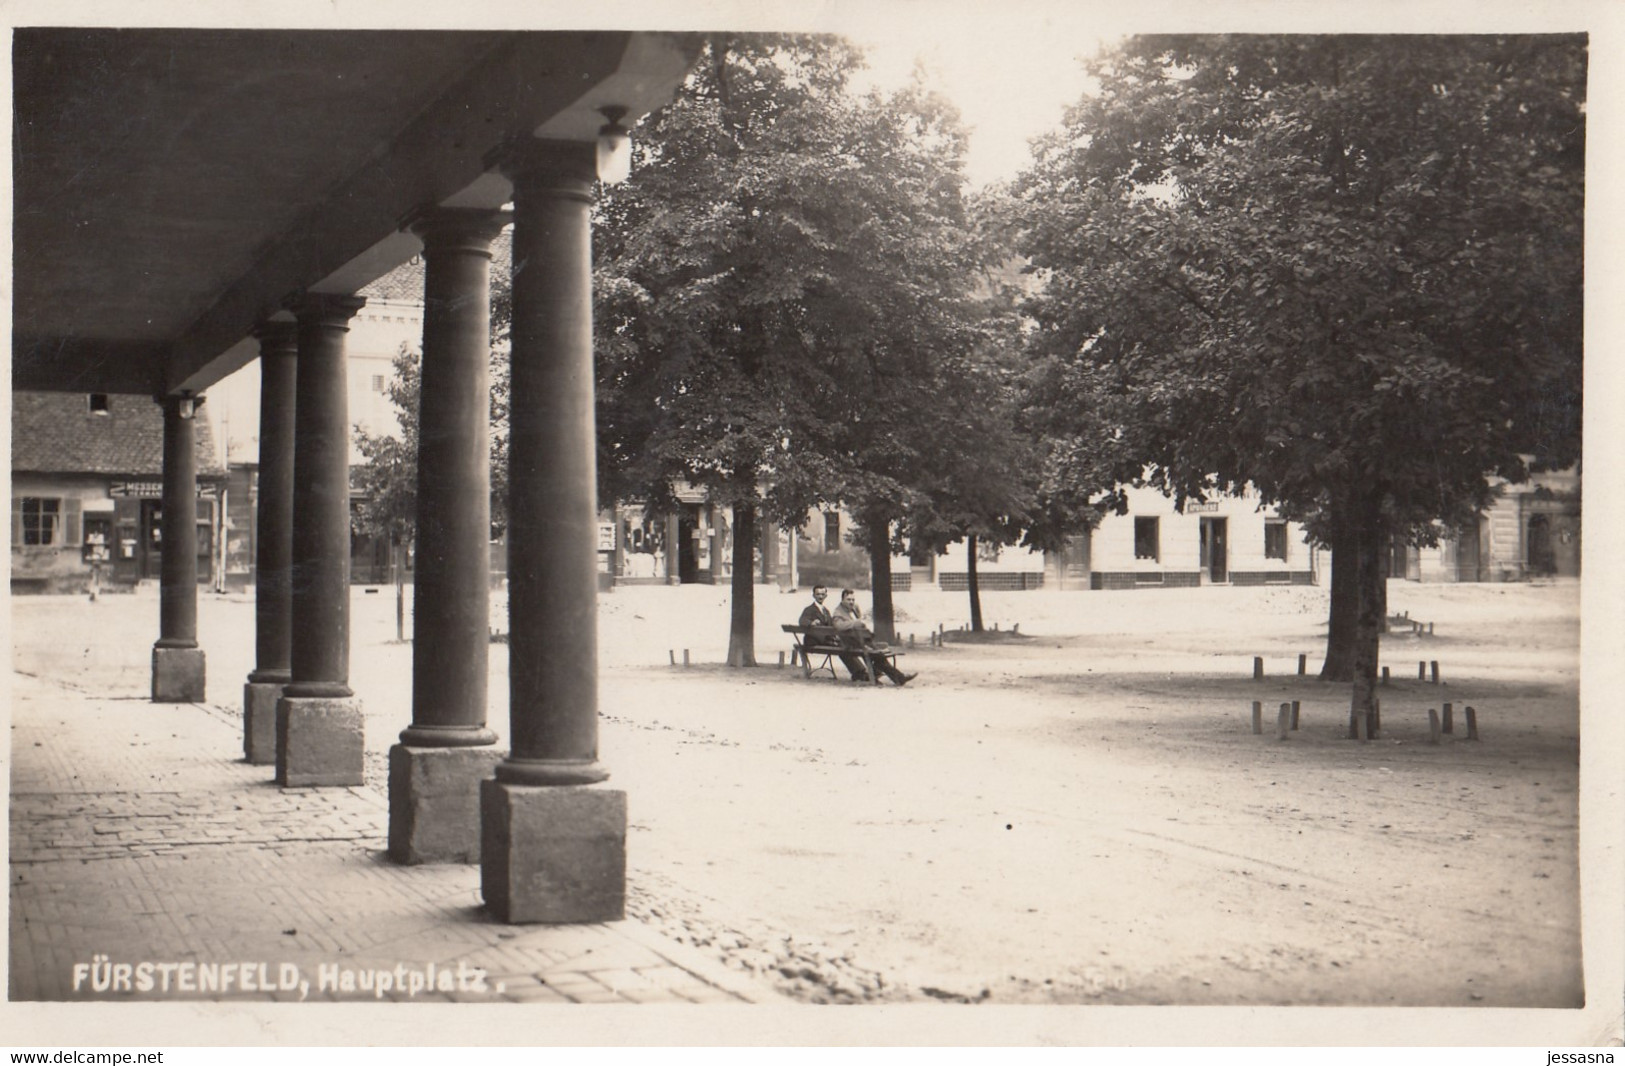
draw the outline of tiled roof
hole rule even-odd
[[[107,414],[92,414],[85,393],[15,392],[12,397],[12,471],[36,473],[87,473],[133,476],[161,476],[163,464],[163,411],[149,396],[109,395]],[[206,403],[199,409],[195,438],[198,476],[223,476],[225,472],[217,459]]]
[[[424,261],[419,255],[359,290],[358,295],[369,299],[397,301],[422,304],[424,283]],[[512,260],[512,226],[503,229],[493,243],[491,272],[493,276],[510,273]]]
[[[370,300],[386,300],[421,303],[423,298],[424,264],[420,255],[415,257],[359,290],[357,294]]]

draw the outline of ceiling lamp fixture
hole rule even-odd
[[[596,167],[599,180],[606,185],[618,184],[629,176],[631,168],[631,144],[630,131],[620,123],[627,109],[621,106],[607,106],[599,109],[608,121],[599,131],[596,143]]]

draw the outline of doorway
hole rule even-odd
[[[1537,514],[1530,517],[1528,522],[1527,557],[1527,566],[1530,574],[1538,576],[1550,576],[1556,573],[1556,560],[1553,542],[1550,518],[1545,514]]]
[[[1071,588],[1087,588],[1089,581],[1091,546],[1091,539],[1089,533],[1073,534],[1065,538],[1061,553],[1060,575],[1062,587]]]
[[[1200,564],[1203,582],[1216,584],[1228,582],[1227,559],[1227,518],[1201,518]]]
[[[138,577],[143,580],[158,580],[161,576],[162,554],[162,508],[160,500],[142,499],[140,505],[140,546],[138,550]]]
[[[1478,582],[1484,579],[1481,570],[1481,544],[1480,521],[1476,519],[1458,531],[1454,542],[1456,557],[1456,581],[1461,582]]]
[[[699,537],[698,516],[698,508],[694,505],[684,505],[683,512],[679,517],[677,543],[667,547],[669,551],[677,551],[679,581],[683,584],[697,583],[699,579],[698,573],[699,569],[697,542]]]

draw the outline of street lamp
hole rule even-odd
[[[631,143],[630,132],[620,123],[627,109],[621,106],[607,106],[599,109],[608,121],[599,131],[596,143],[596,167],[599,180],[606,185],[618,184],[629,176],[631,167]]]

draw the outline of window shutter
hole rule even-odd
[[[69,498],[64,501],[64,538],[62,543],[66,546],[79,546],[82,541],[82,505],[81,500],[74,498]]]
[[[14,497],[12,501],[11,520],[11,543],[13,547],[20,547],[23,542],[22,517],[22,503],[20,498]]]

